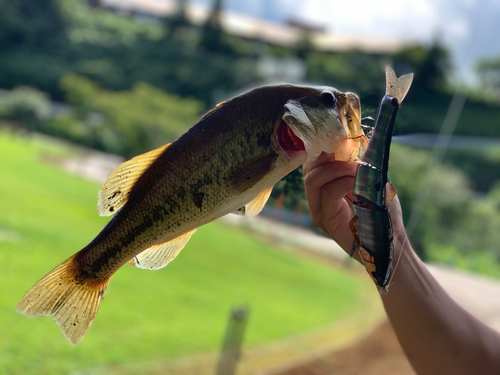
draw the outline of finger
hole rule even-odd
[[[313,222],[327,233],[331,237],[348,253],[351,251],[354,239],[352,232],[349,225],[353,215],[351,206],[344,198],[347,192],[352,189],[354,181],[353,177],[344,177],[324,186],[322,190],[322,206],[316,215]]]
[[[316,160],[310,163],[308,163],[304,165],[302,170],[304,177],[308,173],[313,169],[325,163],[335,160],[335,155],[333,154],[327,154],[324,152],[320,154],[320,155]]]
[[[318,211],[322,203],[322,190],[324,186],[344,177],[352,177],[355,175],[357,163],[337,162],[332,162],[323,164],[310,171],[304,178],[306,196],[310,210],[312,215]],[[352,203],[352,183],[350,189],[350,190],[346,192],[348,198]]]
[[[352,216],[352,211],[348,203],[343,198],[352,187],[354,181],[352,177],[343,177],[323,186],[317,195],[308,201],[308,208],[310,212],[313,223],[327,233],[332,237],[336,230],[343,222],[348,224]]]
[[[354,179],[351,177],[344,177],[326,185],[321,189],[320,198],[320,207],[317,209],[315,217],[318,222],[325,231],[330,234],[338,228],[343,222],[348,223],[352,217],[352,211],[349,203],[344,198],[349,190],[352,190]]]

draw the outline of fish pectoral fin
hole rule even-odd
[[[242,193],[251,188],[269,173],[272,169],[274,163],[278,156],[276,153],[271,153],[266,156],[258,159],[245,166],[232,177],[229,182],[228,187],[236,193]]]
[[[139,254],[131,261],[136,267],[144,269],[155,270],[160,269],[164,267],[177,256],[184,247],[196,229],[194,229],[170,241],[156,244],[145,250]]]
[[[245,216],[253,217],[259,214],[262,210],[269,198],[273,188],[273,186],[270,186],[262,191],[259,195],[250,202],[249,203],[245,205]]]
[[[385,194],[385,203],[384,201],[385,206],[388,206],[391,201],[395,198],[396,194],[396,190],[392,184],[392,183],[388,181],[386,184],[385,189],[384,196]]]
[[[161,147],[144,154],[135,157],[130,160],[123,163],[116,168],[108,177],[98,195],[98,212],[100,216],[109,216],[113,214],[127,202],[131,191],[136,182],[149,166],[168,148],[170,144]]]

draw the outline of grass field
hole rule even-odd
[[[42,161],[44,154],[55,154],[62,156],[72,152],[69,148],[56,143],[15,137],[5,132],[0,132],[0,315],[0,374],[45,374],[70,373],[83,369],[125,363],[142,362],[218,350],[222,341],[229,309],[236,304],[246,304],[251,310],[245,341],[246,345],[257,345],[325,325],[365,308],[367,295],[373,293],[366,282],[346,272],[297,255],[275,249],[264,241],[241,230],[215,223],[200,228],[176,260],[166,268],[158,271],[146,271],[127,265],[113,277],[100,310],[85,339],[76,346],[70,345],[50,317],[27,318],[15,311],[15,307],[26,291],[41,277],[62,261],[86,245],[102,228],[108,220],[97,215],[96,206],[98,185],[67,174],[56,167]]]

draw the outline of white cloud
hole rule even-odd
[[[312,21],[315,21],[326,26],[335,33],[344,34],[369,35],[377,35],[394,38],[406,38],[427,40],[432,37],[440,21],[439,15],[435,5],[435,0],[415,0],[407,2],[396,0],[373,1],[359,0],[344,1],[338,0],[323,1],[319,0],[311,0],[307,1],[297,1],[296,5],[301,16]]]

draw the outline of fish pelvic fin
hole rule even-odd
[[[100,216],[110,216],[120,209],[128,200],[131,191],[138,180],[151,165],[171,144],[168,144],[144,154],[135,157],[130,160],[123,163],[116,168],[108,177],[98,195],[98,212]]]
[[[94,319],[106,291],[109,279],[104,281],[83,278],[75,266],[74,261],[75,255],[58,266],[35,284],[25,295],[16,307],[17,311],[27,316],[34,316],[53,315],[53,320],[57,323],[68,340],[73,344],[77,344],[83,337]]]
[[[153,270],[160,269],[164,267],[177,256],[184,247],[196,229],[194,229],[170,241],[156,244],[145,250],[132,259],[130,262],[138,268]]]
[[[396,74],[392,68],[388,66],[386,69],[386,95],[390,96],[397,99],[400,105],[408,92],[413,80],[413,73],[408,74],[397,78]]]
[[[273,188],[273,186],[271,186],[261,191],[258,196],[253,199],[252,201],[245,205],[245,216],[253,217],[258,215],[261,212],[269,198]]]

